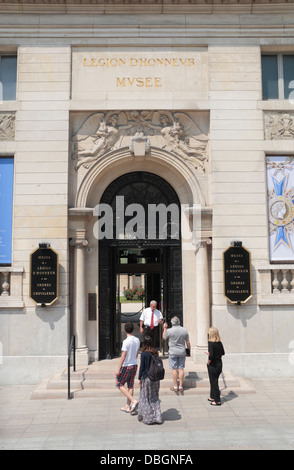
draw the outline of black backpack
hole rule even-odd
[[[156,381],[163,380],[165,375],[165,371],[162,360],[161,358],[152,354],[151,355],[151,361],[148,373],[148,378],[152,381]]]

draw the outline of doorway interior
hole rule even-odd
[[[126,337],[124,326],[126,322],[132,322],[134,325],[134,335],[143,340],[139,327],[141,314],[144,308],[149,307],[151,299],[157,301],[157,307],[163,314],[166,319],[166,294],[164,274],[164,248],[148,248],[134,247],[126,249],[117,248],[117,253],[116,276],[116,314],[118,317],[118,329],[117,333],[118,341],[118,346]],[[161,340],[156,346],[161,348]],[[119,324],[121,325],[120,331]]]
[[[169,322],[174,315],[179,316],[182,325],[183,318],[182,295],[182,268],[181,245],[146,247],[132,245],[127,247],[105,246],[101,243],[99,251],[99,346],[99,359],[109,359],[120,356],[123,336],[122,332],[126,321],[132,321],[138,333],[140,315],[143,307],[149,306],[151,300],[156,300],[163,314],[165,321]],[[144,285],[144,297],[141,301],[136,303],[136,311],[125,309],[122,295],[126,282],[120,282],[127,277],[133,279],[140,276],[140,285]],[[161,347],[161,342],[156,346]]]

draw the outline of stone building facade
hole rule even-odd
[[[0,162],[7,158],[14,163],[11,247],[11,261],[0,264],[0,338],[2,351],[0,369],[2,383],[33,383],[65,367],[70,336],[76,334],[78,363],[84,365],[93,360],[109,359],[119,353],[119,342],[115,279],[119,273],[145,275],[166,316],[178,313],[190,334],[193,358],[197,362],[204,362],[208,328],[213,325],[219,329],[226,351],[225,368],[244,376],[289,376],[293,374],[294,324],[294,250],[293,212],[294,103],[291,97],[291,72],[294,80],[294,5],[292,1],[241,0],[115,1],[110,2],[74,0],[22,1],[0,2],[0,48],[3,94],[0,104]],[[117,236],[114,242],[104,243],[96,238],[99,204],[113,201],[121,194],[132,203],[176,202],[180,210],[181,237],[177,243],[134,239]],[[46,243],[59,254],[59,296],[53,304],[43,307],[32,301],[30,256],[40,243]],[[244,304],[231,303],[224,294],[224,251],[238,240],[251,253],[252,295]],[[15,97],[4,98],[10,75],[5,78],[5,57],[17,57]],[[277,61],[277,97],[271,94],[275,71],[262,57],[274,57]],[[117,259],[128,258],[126,269]],[[0,218],[4,219],[4,198]],[[144,267],[138,261],[140,255],[145,261]],[[268,181],[277,181],[272,190]],[[264,96],[267,84],[270,95]]]

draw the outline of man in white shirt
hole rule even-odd
[[[163,316],[161,312],[157,308],[157,303],[154,299],[150,303],[150,307],[144,309],[141,315],[140,320],[140,331],[142,335],[149,335],[152,339],[154,348],[156,346],[156,342],[158,337],[158,328],[159,324],[162,324],[163,320]]]
[[[119,364],[118,368],[115,374],[116,376],[116,385],[122,393],[127,399],[126,405],[119,410],[128,413],[134,412],[138,405],[138,401],[133,398],[134,381],[137,369],[137,365],[138,363],[137,358],[140,345],[140,340],[131,333],[133,333],[134,325],[129,322],[125,324],[125,331],[128,337],[123,341],[122,348],[122,353]],[[127,383],[128,388],[127,390],[123,384]]]

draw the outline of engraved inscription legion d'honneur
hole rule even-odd
[[[203,94],[208,93],[208,58],[206,48],[180,48],[176,49],[166,48],[159,50],[155,48],[149,50],[142,48],[133,49],[127,48],[116,50],[111,49],[105,50],[101,48],[90,49],[82,48],[74,48],[72,59],[72,96],[74,100],[85,99],[120,99],[131,91],[131,98],[142,96],[142,92],[148,96],[154,94],[160,94],[160,99],[171,99],[171,94],[177,99],[177,93],[188,95],[192,93],[198,93],[197,98],[207,98]]]

